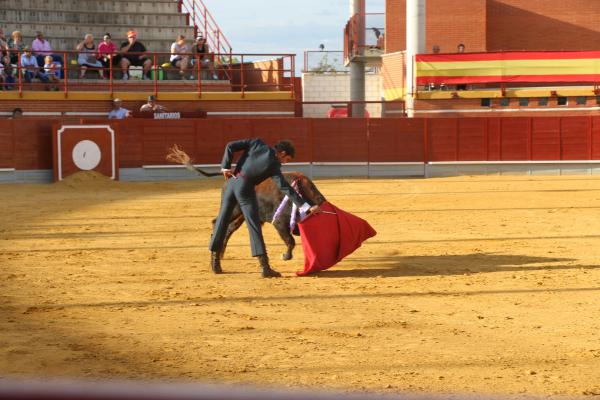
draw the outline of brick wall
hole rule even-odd
[[[430,52],[434,44],[440,45],[441,52],[451,53],[456,51],[456,47],[460,43],[465,44],[467,51],[485,51],[486,45],[486,0],[426,0],[426,27],[427,31],[426,50]],[[406,38],[405,17],[406,4],[404,0],[386,0],[386,52],[394,52],[404,50]]]
[[[382,69],[384,98],[387,100],[395,100],[402,99],[404,95],[404,81],[406,73],[405,68],[405,56],[404,52],[395,52],[397,53],[385,54],[382,58]]]
[[[386,0],[386,18],[385,41],[385,45],[386,53],[392,53],[405,50],[406,38],[405,32],[406,34],[405,20],[406,12],[405,0]]]
[[[488,0],[488,20],[487,33],[488,51],[513,50],[597,50],[600,43],[600,0]]]
[[[290,90],[289,86],[284,88],[280,85],[284,79],[284,62],[282,58],[277,59],[253,62],[244,63],[242,67],[244,70],[244,83],[245,90],[254,91],[269,91]],[[236,65],[231,74],[231,84],[234,91],[241,91],[242,79],[241,72]]]
[[[426,48],[429,53],[434,44],[439,45],[442,52],[455,52],[457,43],[465,43],[467,51],[536,50],[596,50],[600,41],[600,0],[427,0],[426,5],[427,16],[426,20],[427,28]],[[395,52],[405,49],[405,0],[386,0],[386,52]]]

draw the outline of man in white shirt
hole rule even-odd
[[[108,114],[108,119],[124,119],[130,116],[131,114],[130,110],[126,109],[122,107],[122,100],[116,97],[113,101],[113,108]]]
[[[30,47],[25,47],[22,55],[20,61],[21,67],[24,71],[24,78],[27,83],[31,83],[33,78],[37,78],[44,83],[48,83],[49,79],[45,73],[41,72],[36,57],[32,55]]]

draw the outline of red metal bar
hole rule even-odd
[[[194,33],[196,37],[201,29],[205,30],[203,35],[207,38],[207,42],[215,48],[218,53],[226,53],[231,51],[231,46],[229,42],[225,37],[212,15],[202,0],[187,0],[182,2],[182,12],[186,12],[192,14],[192,24],[194,28]]]
[[[345,38],[344,45],[351,44],[344,53],[351,57],[355,55],[363,54],[363,49],[369,47],[378,46],[377,42],[367,43],[366,36],[367,31],[376,28],[380,33],[385,34],[385,26],[379,26],[367,28],[367,22],[366,18],[369,16],[384,16],[384,13],[356,13],[349,19],[344,32]]]
[[[195,9],[196,3],[194,0],[192,3],[192,18],[194,25],[194,36],[197,36],[198,34],[198,28],[196,22],[196,14]]]
[[[230,73],[228,78],[231,80],[233,75],[232,70],[233,72],[233,57],[231,51],[229,54],[229,73]]]
[[[109,59],[109,89],[110,97],[113,98],[114,96],[114,92],[113,73],[113,62],[112,56],[113,58],[112,54],[111,57]]]
[[[198,97],[200,98],[202,97],[201,78],[201,61],[198,55],[196,55],[197,76],[197,85]]]
[[[21,53],[19,50],[17,53],[18,58],[17,61],[17,65],[18,85],[18,89],[19,97],[22,97],[23,87],[22,78],[23,70],[22,72],[21,57]]]
[[[68,62],[67,55],[67,51],[63,52],[63,59],[64,83],[64,92],[65,98],[68,97],[68,70],[67,66]]]
[[[281,80],[277,82],[265,82],[259,81],[252,85],[259,88],[254,90],[259,90],[263,87],[276,85],[281,90],[294,90],[295,70],[296,62],[293,54],[258,53],[246,54],[235,54],[231,52],[227,54],[215,54],[215,73],[222,75],[222,79],[233,79],[232,73],[238,65],[236,59],[243,60],[239,65],[240,80],[242,78],[241,91],[245,98],[246,87],[250,81],[250,77],[244,69],[244,63],[248,62],[249,57],[269,58],[278,63],[273,69],[272,64],[267,67],[270,72],[276,74],[276,78],[290,78],[290,83],[286,84]],[[82,82],[70,81],[68,73],[75,70],[77,66],[71,65],[70,60],[77,51],[59,51],[64,59],[64,63],[60,70],[64,73],[64,80],[62,89],[66,98],[72,89],[76,87],[94,87],[107,93],[112,97],[120,86],[115,80],[114,72],[116,67],[110,62],[108,66],[101,68],[101,71],[109,71],[108,81],[101,85]],[[21,97],[25,87],[23,75],[24,69],[20,62],[20,54],[18,54],[17,68],[18,82],[14,82],[18,88],[18,92]],[[153,67],[158,74],[160,58],[171,54],[166,52],[147,52],[135,54],[146,54],[154,63]],[[197,60],[197,67],[191,69],[199,72],[198,83],[198,93],[203,91],[201,79],[203,70],[200,60]],[[152,83],[155,96],[163,88],[157,74]],[[39,90],[40,84],[35,83],[27,88]],[[129,85],[134,91],[138,84],[134,81]],[[237,81],[231,85],[237,89],[241,84]],[[266,71],[267,69],[259,67],[257,71]],[[151,82],[140,82],[139,85],[146,85]],[[291,65],[284,65],[289,58]],[[224,57],[230,57],[227,63]],[[283,65],[279,66],[282,61]]]
[[[208,26],[207,17],[207,12],[208,12],[206,8],[204,10],[204,25],[203,32],[204,30],[204,35],[207,35]],[[219,50],[221,49],[216,49]]]
[[[241,97],[243,98],[245,97],[244,70],[244,57],[242,54],[241,59],[240,68],[240,72],[241,92]]]
[[[290,85],[290,89],[292,93],[292,98],[295,98],[295,92],[294,88],[295,80],[295,56],[294,55],[290,56],[291,60],[290,59],[291,65],[291,72]]]
[[[229,49],[231,49],[231,45],[224,35],[222,33],[215,20],[206,6],[202,0],[194,0],[199,2],[202,7],[206,10],[207,20],[207,21],[211,21],[219,33],[219,36],[222,37],[225,43]]]
[[[158,82],[157,78],[158,78],[157,64],[156,53],[154,53],[153,56],[153,65],[150,67],[153,68],[153,77],[154,95],[157,96],[158,94]]]

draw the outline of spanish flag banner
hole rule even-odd
[[[522,82],[600,82],[600,51],[554,52],[509,52],[487,53],[437,54],[421,54],[415,56],[416,72],[417,85],[438,84],[487,83]]]

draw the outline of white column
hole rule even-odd
[[[416,90],[416,86],[414,72],[415,68],[414,63],[414,54],[425,53],[426,27],[426,0],[406,0],[406,61],[405,98],[405,107],[408,118],[414,117],[414,98]]]
[[[350,100],[352,101],[365,102],[365,64],[363,62],[353,61],[350,64]],[[359,15],[358,38],[355,38],[361,52],[364,45],[364,29],[365,25],[364,21],[365,17],[365,0],[350,0],[350,18],[357,14]],[[359,103],[352,106],[352,117],[364,117],[365,103]]]

